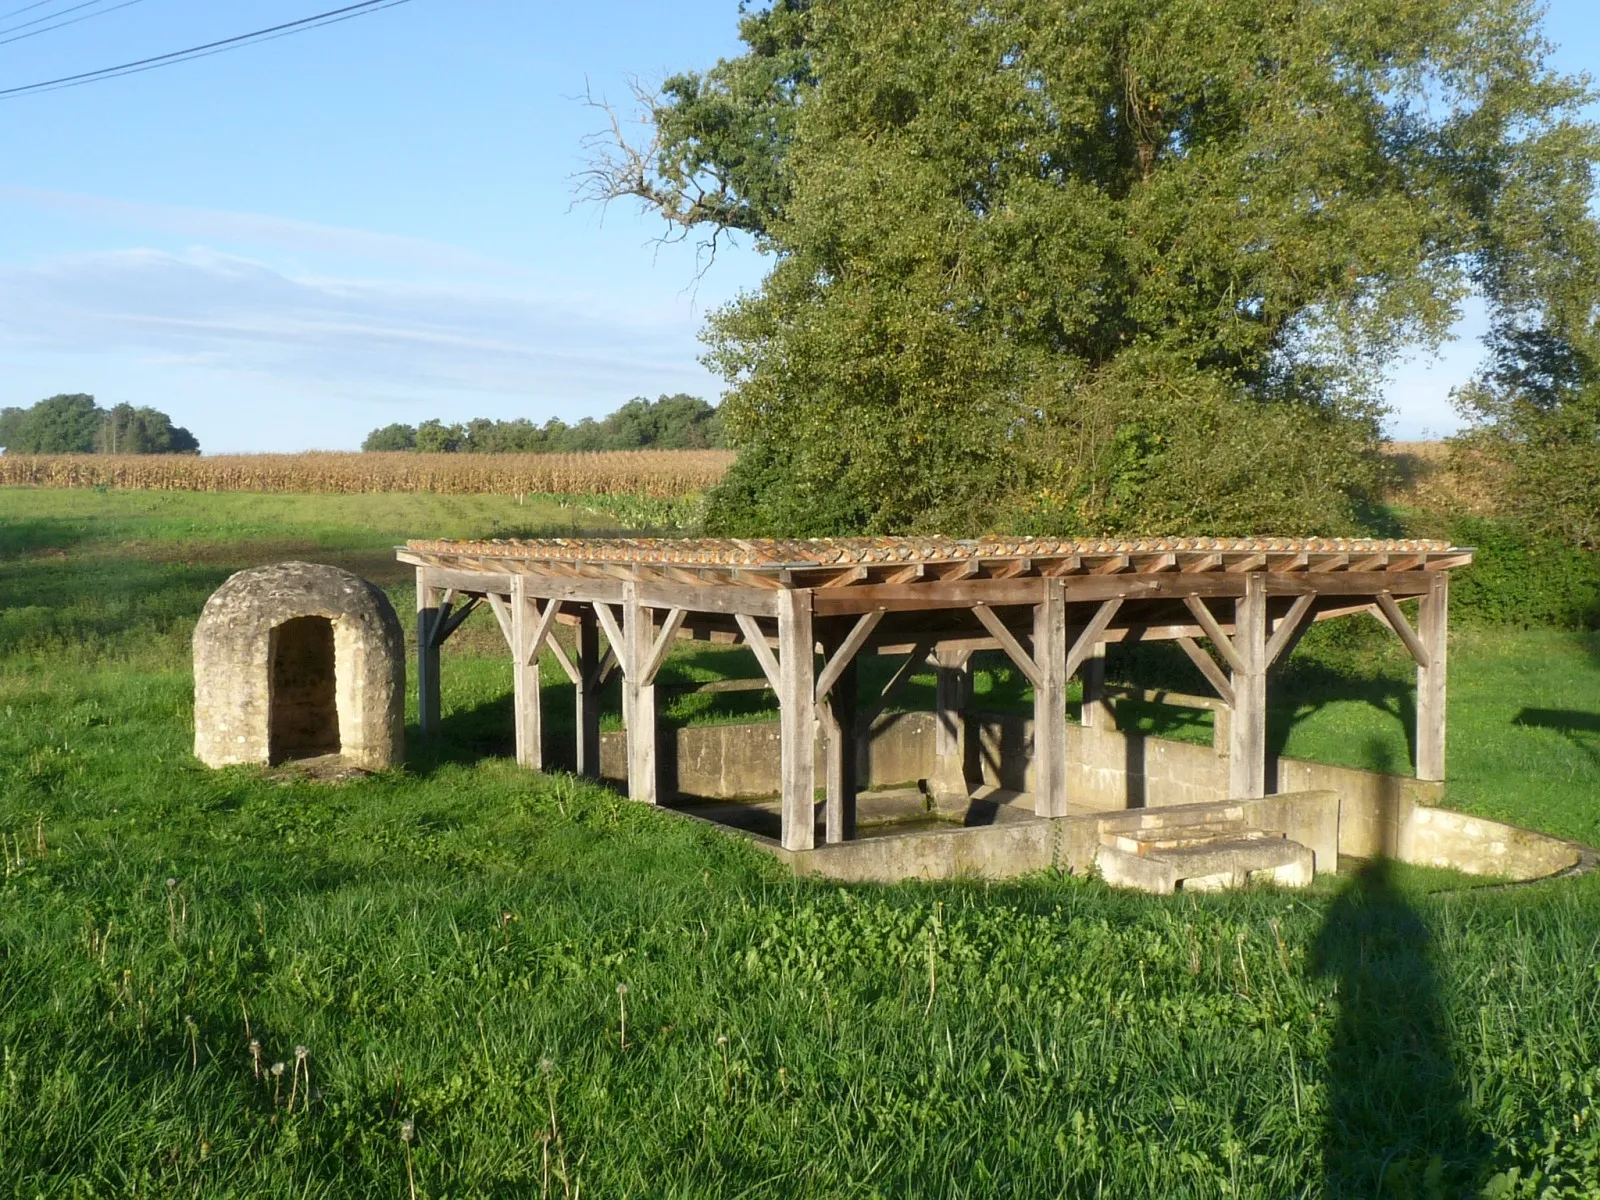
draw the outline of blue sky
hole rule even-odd
[[[572,207],[573,177],[600,116],[577,100],[587,87],[620,103],[634,74],[647,81],[736,52],[736,0],[570,4],[531,0],[416,0],[370,17],[132,77],[0,102],[0,405],[25,404],[58,391],[91,391],[104,403],[154,404],[194,431],[208,451],[351,448],[375,425],[428,418],[599,416],[631,397],[683,390],[716,398],[719,384],[697,363],[704,312],[758,282],[765,264],[746,246],[727,247],[698,281],[694,245],[655,246],[656,225],[620,205]],[[335,7],[337,0],[137,0],[119,11],[0,47],[0,88],[164,53]],[[1477,362],[1481,318],[1468,311],[1459,341],[1438,358],[1400,366],[1390,389],[1395,437],[1447,432],[1454,424],[1447,393]],[[1547,22],[1562,70],[1590,70],[1600,59],[1600,27],[1590,0],[1553,0]],[[0,22],[4,31],[78,1],[50,0]],[[1,15],[29,0],[0,0]]]

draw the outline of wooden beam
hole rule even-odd
[[[1009,579],[1028,574],[1032,568],[1032,562],[1031,558],[1024,556],[1003,562],[990,571],[990,579]]]
[[[559,607],[559,601],[549,601],[543,614],[539,613],[535,599],[525,592],[522,576],[513,581],[511,604],[513,679],[513,710],[516,760],[519,766],[532,770],[542,769],[542,702],[538,663],[538,649]]]
[[[911,563],[887,571],[882,581],[887,584],[906,584],[922,579],[926,573],[924,563]]]
[[[1126,569],[1129,564],[1129,556],[1125,554],[1117,554],[1109,556],[1103,561],[1088,569],[1091,574],[1098,575],[1116,574]]]
[[[546,640],[546,644],[558,662],[567,678],[575,685],[579,684],[582,678],[580,669],[569,656],[557,637],[552,633]]]
[[[774,689],[779,689],[781,682],[778,660],[774,656],[768,644],[766,635],[755,618],[746,614],[737,614],[736,619],[743,634],[745,643],[751,650],[761,668]]]
[[[514,641],[511,617],[511,597],[488,592],[485,597],[489,604],[508,646],[514,648]]]
[[[1392,594],[1381,591],[1376,597],[1376,602],[1386,622],[1404,643],[1419,667],[1426,667],[1430,665],[1428,649],[1413,629],[1396,602]]]
[[[1142,557],[1137,561],[1136,572],[1142,574],[1154,574],[1175,569],[1177,562],[1177,554],[1170,552],[1165,552]]]
[[[1115,729],[1114,717],[1107,699],[1108,687],[1105,677],[1106,660],[1105,655],[1106,643],[1102,641],[1094,646],[1091,653],[1083,658],[1079,668],[1082,681],[1082,701],[1080,720],[1086,728]]]
[[[435,623],[434,642],[440,647],[459,627],[476,608],[481,600],[478,595],[468,595],[460,608],[452,611],[453,599],[447,599],[440,609],[441,617]],[[452,598],[458,594],[452,590],[445,594]]]
[[[1225,569],[1228,573],[1244,573],[1256,571],[1266,566],[1268,557],[1263,553],[1251,553],[1228,563]]]
[[[1021,645],[1013,634],[988,606],[980,603],[972,607],[974,614],[995,639],[1011,660],[1036,689],[1040,686],[1043,678],[1039,664]]]
[[[1206,634],[1231,668],[1237,673],[1249,670],[1246,662],[1234,645],[1232,640],[1221,628],[1207,606],[1197,596],[1184,596],[1184,603]],[[1258,577],[1252,575],[1245,577],[1247,581]]]
[[[1269,554],[1269,561],[1268,570],[1277,573],[1288,573],[1302,570],[1307,566],[1309,559],[1309,554],[1303,551],[1277,555],[1277,561],[1272,561],[1273,556]]]
[[[1266,741],[1266,578],[1259,573],[1246,576],[1246,595],[1235,602],[1235,633],[1231,645],[1239,664],[1231,678],[1234,696],[1229,749],[1230,799],[1253,799],[1265,795]]]
[[[1053,819],[1068,815],[1066,699],[1068,644],[1065,590],[1061,580],[1051,580],[1034,611],[1034,663],[1037,677],[1034,700],[1034,815]]]
[[[1430,556],[1422,563],[1422,569],[1426,571],[1446,571],[1451,569],[1468,565],[1473,561],[1473,553],[1463,553],[1454,555],[1447,555],[1435,558]]]
[[[633,675],[628,649],[628,643],[614,613],[607,603],[594,602],[592,607],[600,626],[604,630],[612,655],[627,679]]]
[[[674,608],[669,611],[666,619],[650,647],[641,671],[641,683],[648,684],[653,683],[658,672],[671,650],[673,642],[687,615],[686,609]]]
[[[1231,708],[1235,702],[1234,690],[1228,677],[1209,654],[1191,637],[1176,638],[1178,644],[1211,685],[1224,703]]]
[[[601,769],[600,750],[600,718],[598,694],[604,663],[599,651],[599,628],[594,606],[584,606],[579,612],[576,646],[575,711],[575,759],[577,774],[590,778],[599,778]]]
[[[923,665],[933,648],[933,642],[919,642],[914,646],[871,705],[858,714],[858,728],[869,729],[917,669]]]
[[[1214,570],[1222,564],[1222,554],[1213,552],[1183,557],[1181,568],[1182,573],[1202,573]]]
[[[838,844],[856,837],[857,795],[859,788],[857,715],[858,677],[856,648],[849,648],[848,641],[862,628],[860,622],[841,640],[836,629],[829,631],[825,642],[828,653],[828,668],[834,674],[826,689],[821,679],[817,680],[818,714],[824,737],[825,774],[824,834],[827,844]]]
[[[1388,552],[1384,552],[1365,556],[1354,560],[1349,565],[1348,570],[1359,572],[1368,572],[1383,569],[1389,560]]]
[[[1296,637],[1308,612],[1316,602],[1317,598],[1315,594],[1307,593],[1296,598],[1285,617],[1280,620],[1265,648],[1265,666],[1271,666]]]
[[[830,588],[848,586],[866,579],[869,573],[865,566],[855,565],[833,573],[820,581],[815,586]]]
[[[1345,553],[1333,553],[1323,556],[1319,556],[1308,568],[1311,573],[1323,573],[1343,569],[1350,564],[1350,556]]]
[[[658,804],[657,718],[654,687],[647,669],[654,645],[654,610],[640,602],[636,583],[624,584],[624,633],[626,653],[618,653],[624,674],[624,713],[628,750],[628,792],[630,799],[649,804]]]
[[[977,574],[980,564],[974,559],[966,559],[952,564],[939,564],[933,567],[937,579],[941,582],[952,582],[969,578]]]
[[[1066,659],[1064,670],[1065,676],[1070,679],[1084,659],[1093,652],[1096,645],[1103,644],[1103,635],[1123,603],[1121,599],[1113,598],[1102,603],[1094,615],[1072,643]]]
[[[885,615],[882,609],[864,615],[855,622],[849,633],[839,644],[826,663],[816,682],[815,700],[820,703],[824,700],[835,683],[850,664]]]
[[[966,777],[966,712],[971,700],[972,680],[970,652],[941,645],[935,647],[935,764],[931,781],[935,794],[965,798],[970,795],[970,784]]]
[[[439,615],[438,598],[439,590],[432,580],[433,568],[419,566],[416,571],[418,720],[420,733],[426,739],[439,731],[441,704],[439,647],[433,638],[434,624]]]
[[[811,606],[812,592],[805,590],[785,590],[780,595],[778,618],[779,648],[779,677],[777,690],[780,708],[780,842],[787,851],[812,850],[815,842],[815,757],[814,642]]]
[[[1435,586],[1423,598],[1419,614],[1419,634],[1428,662],[1418,668],[1416,719],[1416,776],[1423,780],[1441,780],[1445,779],[1446,735],[1446,681],[1448,646],[1448,574],[1442,571],[1436,575]]]

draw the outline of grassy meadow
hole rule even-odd
[[[1600,875],[1499,891],[1381,863],[1309,890],[1148,899],[1054,873],[1011,882],[845,888],[799,881],[741,842],[562,775],[534,776],[510,764],[509,669],[492,622],[474,616],[444,653],[445,737],[397,771],[334,784],[256,768],[209,772],[191,759],[189,633],[204,598],[235,568],[288,558],[340,563],[383,583],[404,615],[413,598],[389,548],[408,537],[617,532],[619,510],[485,496],[236,494],[0,489],[0,1195],[26,1196],[746,1196],[1580,1197],[1600,1194]],[[1449,804],[1600,843],[1600,636],[1465,630],[1452,640]],[[1271,739],[1288,754],[1378,768],[1406,762],[1410,667],[1393,640],[1342,625],[1307,638],[1276,682]],[[675,701],[669,721],[742,720],[766,711],[761,694]],[[678,679],[755,674],[742,652],[697,650],[668,664]],[[1125,719],[1176,737],[1209,738],[1204,715],[1128,708]],[[1112,661],[1144,682],[1201,690],[1165,655]],[[990,664],[977,683],[984,704],[1026,705],[1021,681]],[[554,671],[548,722],[569,719]],[[903,702],[931,701],[926,679]]]

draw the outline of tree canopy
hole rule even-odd
[[[122,403],[108,410],[100,407],[93,396],[85,394],[58,394],[26,408],[14,407],[0,409],[0,447],[10,454],[104,453],[123,454],[199,453],[199,442],[188,429],[174,425],[168,415],[153,408]]]
[[[479,417],[463,424],[447,424],[435,418],[415,426],[392,424],[373,431],[363,442],[363,451],[415,450],[424,452],[559,453],[637,449],[715,449],[725,445],[719,409],[699,398],[681,393],[661,396],[655,401],[637,397],[599,421],[587,417],[573,426],[555,418],[540,426],[524,418],[500,421]]]
[[[647,101],[654,141],[642,148],[617,142],[593,164],[590,195],[638,198],[679,230],[746,231],[775,261],[762,287],[712,315],[708,360],[729,382],[722,413],[741,457],[711,506],[711,526],[725,532],[823,533],[930,529],[1332,531],[1353,527],[1376,479],[1382,371],[1403,352],[1440,343],[1469,291],[1482,293],[1500,332],[1572,328],[1591,319],[1599,254],[1589,204],[1600,139],[1580,114],[1586,84],[1549,70],[1536,7],[1528,0],[779,0],[740,19],[746,54],[670,80]]]

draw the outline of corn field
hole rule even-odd
[[[312,452],[221,456],[0,455],[0,486],[134,489],[213,492],[330,493],[403,492],[511,495],[551,494],[632,496],[670,501],[699,493],[718,482],[734,456],[728,451],[643,450],[589,453],[533,455]]]

